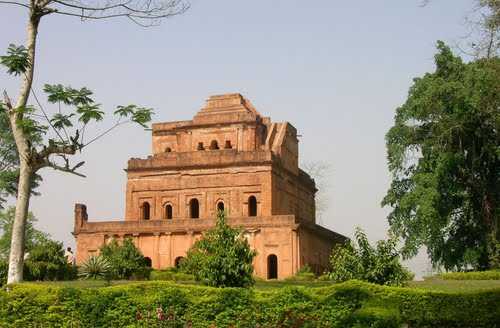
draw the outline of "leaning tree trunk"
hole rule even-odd
[[[28,51],[29,66],[24,75],[20,92],[15,107],[10,109],[9,114],[9,120],[18,152],[20,164],[20,170],[15,215],[12,232],[7,283],[15,283],[23,281],[23,273],[25,242],[25,234],[26,220],[28,213],[31,190],[31,183],[33,172],[31,165],[31,152],[28,138],[21,128],[17,126],[17,120],[22,119],[22,115],[17,109],[22,108],[26,106],[29,96],[33,79],[35,58],[35,49],[38,26],[40,17],[35,5],[31,5],[30,16],[27,28],[27,42],[26,46]]]

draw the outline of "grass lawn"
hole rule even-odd
[[[450,292],[463,292],[479,290],[500,289],[500,280],[445,280],[432,278],[422,281],[414,281],[410,282],[408,287],[413,288]],[[137,281],[120,280],[108,282],[100,280],[76,280],[74,281],[35,282],[38,284],[52,286],[86,288],[92,288],[121,285],[132,283],[137,283]],[[288,281],[272,280],[270,281],[257,281],[255,285],[256,289],[262,290],[280,288],[287,286],[301,286],[314,288],[328,286],[334,283],[326,281]],[[190,281],[178,281],[175,283],[184,284],[197,284],[196,282]]]

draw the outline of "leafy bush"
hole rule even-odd
[[[332,251],[330,259],[331,271],[328,277],[337,282],[341,282],[353,279],[362,280],[383,285],[391,285],[400,286],[405,284],[405,282],[413,278],[413,274],[401,265],[400,260],[400,254],[396,248],[397,240],[393,238],[378,241],[374,248],[369,243],[365,233],[358,227],[355,233],[356,244],[350,241],[348,243],[336,246]]]
[[[195,278],[207,285],[219,287],[245,287],[253,285],[254,281],[252,276],[253,270],[252,261],[256,254],[251,248],[240,229],[233,228],[227,225],[224,211],[219,211],[216,226],[206,232],[200,240],[196,241],[192,248],[188,252],[186,257],[181,264],[181,268],[188,273],[194,274]]]
[[[301,267],[297,273],[295,275],[285,278],[286,281],[312,281],[316,279],[315,275],[312,271],[309,265],[306,264],[305,266]]]
[[[453,272],[443,273],[436,276],[437,277],[446,280],[500,280],[500,270],[495,270],[491,271],[485,271],[463,272]]]
[[[8,268],[8,264],[6,260],[0,259],[0,286],[2,286],[7,283]]]
[[[91,256],[81,265],[78,271],[78,276],[83,279],[104,279],[108,280],[111,279],[112,273],[112,269],[110,264],[108,260],[101,256]]]
[[[351,281],[326,287],[311,288],[299,287],[290,287],[261,290],[241,288],[218,288],[184,285],[155,281],[110,287],[88,288],[49,287],[37,284],[15,284],[8,293],[0,289],[0,327],[157,327],[332,327],[336,328],[353,327],[361,328],[368,327],[400,328],[405,325],[414,328],[435,327],[488,328],[497,327],[500,320],[500,290],[480,291],[462,293],[452,292],[440,292],[416,289],[382,286],[356,281]]]
[[[150,272],[150,268],[148,267],[146,259],[130,238],[125,238],[121,244],[115,239],[100,248],[100,255],[107,260],[110,266],[111,274],[113,279],[129,279],[133,278],[138,279],[145,279],[149,277]]]
[[[64,252],[63,243],[47,239],[33,247],[24,264],[24,276],[25,280],[30,281],[57,280],[70,280],[76,278],[76,269],[70,264],[68,264]]]

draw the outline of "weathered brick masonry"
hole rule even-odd
[[[153,155],[145,159],[132,158],[128,161],[125,221],[89,222],[85,204],[76,204],[74,234],[77,246],[77,263],[81,263],[93,254],[97,254],[99,247],[113,238],[120,239],[131,237],[136,244],[151,261],[153,268],[164,268],[174,266],[203,232],[214,225],[217,209],[224,209],[228,215],[230,225],[243,227],[250,244],[258,253],[254,261],[255,273],[262,278],[284,278],[294,274],[301,267],[308,263],[316,272],[322,272],[326,267],[333,244],[344,241],[345,237],[315,224],[315,194],[317,190],[313,179],[298,167],[298,142],[296,129],[288,122],[276,123],[258,113],[248,100],[237,93],[210,97],[203,108],[194,116],[193,120],[153,124],[152,135]]]

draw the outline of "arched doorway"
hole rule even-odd
[[[219,149],[218,142],[216,140],[212,140],[209,148],[211,150],[217,150]]]
[[[276,255],[272,254],[267,257],[267,278],[270,279],[277,279],[278,277],[278,260]]]
[[[152,262],[151,258],[147,257],[145,257],[145,262],[147,267],[152,267]]]
[[[166,204],[165,207],[165,218],[168,219],[172,219],[173,215],[173,209],[171,204]]]
[[[257,216],[257,201],[255,196],[250,196],[248,199],[248,216]]]
[[[180,256],[178,257],[176,257],[175,260],[174,264],[176,268],[179,268],[181,263],[184,258],[185,257]]]
[[[148,202],[144,202],[142,205],[142,219],[145,220],[149,220],[150,218],[150,206]]]
[[[199,203],[197,199],[196,198],[192,198],[194,199],[191,199],[189,204],[190,210],[190,218],[199,218]]]
[[[223,201],[219,201],[217,204],[217,209],[218,213],[220,211],[224,211],[224,203]]]

